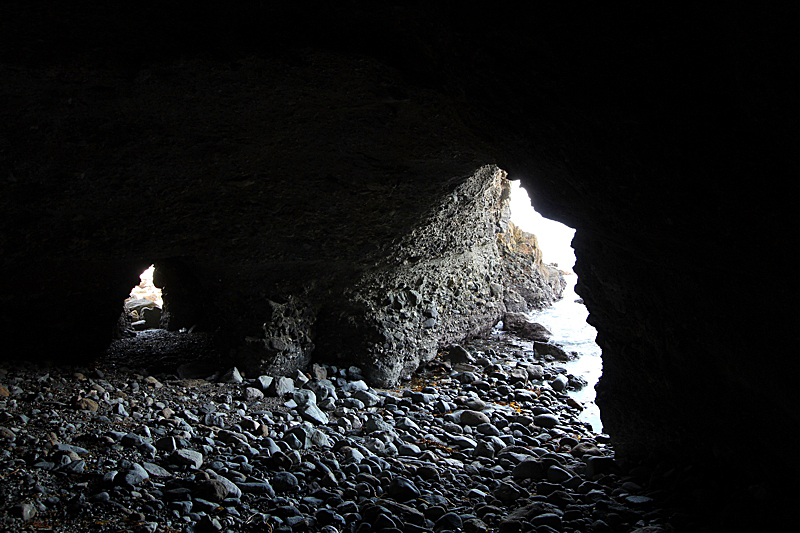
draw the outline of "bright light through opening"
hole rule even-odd
[[[561,223],[542,217],[532,206],[531,201],[526,191],[518,181],[511,181],[511,194],[510,199],[511,221],[522,230],[536,235],[545,263],[556,263],[561,270],[572,272],[575,261],[574,252],[570,244],[573,238],[575,230]]]
[[[162,290],[154,285],[153,281],[154,269],[154,265],[152,265],[140,275],[140,284],[133,288],[131,291],[129,299],[144,299],[152,301],[160,308],[163,308]]]
[[[527,192],[520,185],[519,181],[511,181],[511,194],[510,199],[511,221],[523,230],[536,235],[542,254],[542,258],[545,263],[557,263],[559,269],[566,272],[565,280],[567,284],[563,298],[547,309],[529,314],[530,319],[545,326],[553,334],[551,341],[562,346],[567,351],[579,354],[577,359],[564,364],[567,371],[586,380],[588,385],[581,390],[569,394],[585,406],[579,418],[591,424],[596,432],[602,427],[599,410],[595,403],[595,386],[602,372],[601,350],[595,341],[597,331],[586,322],[588,311],[574,291],[577,277],[574,273],[575,256],[571,244],[575,230],[558,222],[544,218],[534,210]]]

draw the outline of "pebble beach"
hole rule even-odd
[[[151,346],[132,351],[129,339],[109,351],[109,357],[90,368],[3,366],[0,372],[0,531],[185,532],[304,531],[333,532],[590,532],[669,531],[671,513],[661,508],[642,477],[619,469],[611,440],[580,419],[582,406],[567,393],[576,383],[556,361],[520,349],[504,335],[447,349],[395,390],[373,389],[362,379],[359,368],[317,364],[290,377],[246,376],[212,358],[199,362],[189,352],[208,348],[185,334],[162,331],[149,334]],[[171,346],[172,357],[153,359],[158,342]]]

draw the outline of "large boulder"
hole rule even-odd
[[[529,321],[525,315],[521,313],[506,313],[503,318],[503,325],[504,329],[512,332],[522,338],[529,340],[545,342],[549,341],[552,334],[546,327],[538,323]]]
[[[507,221],[509,186],[505,172],[492,165],[477,170],[431,211],[420,226],[404,237],[385,262],[365,271],[355,285],[356,290],[348,292],[333,322],[320,317],[318,348],[322,356],[331,356],[358,363],[371,383],[384,387],[394,385],[400,378],[407,377],[421,364],[432,359],[440,349],[470,338],[487,335],[505,314],[503,287],[513,279],[530,279],[538,281],[532,287],[540,301],[554,301],[562,294],[545,281],[531,253],[512,262],[499,244],[508,229]]]

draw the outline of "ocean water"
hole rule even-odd
[[[581,391],[569,392],[572,397],[585,406],[579,420],[590,423],[595,432],[602,432],[602,427],[599,410],[595,402],[595,386],[602,373],[601,349],[595,342],[597,331],[585,321],[589,313],[584,305],[575,301],[580,297],[574,291],[577,275],[564,276],[567,283],[563,298],[549,308],[542,311],[528,314],[529,319],[543,325],[553,334],[550,340],[562,346],[568,352],[577,352],[578,356],[576,360],[563,364],[569,373],[581,377],[589,383]]]
[[[539,312],[529,313],[529,319],[545,326],[552,334],[551,341],[563,346],[567,352],[577,352],[579,358],[564,365],[569,373],[583,378],[589,383],[582,391],[570,392],[571,396],[585,406],[580,419],[591,424],[594,431],[601,432],[602,428],[599,409],[595,403],[595,386],[602,373],[601,349],[595,342],[597,331],[585,321],[589,312],[583,304],[576,302],[579,297],[575,292],[577,276],[572,270],[575,262],[575,258],[571,243],[575,230],[563,224],[543,217],[535,211],[535,196],[533,203],[525,190],[521,188],[518,181],[512,181],[510,205],[511,205],[511,220],[523,230],[535,234],[543,253],[543,260],[548,263],[556,263],[561,270],[569,273],[565,278],[567,285],[562,299],[549,308]]]

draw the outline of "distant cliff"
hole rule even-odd
[[[522,230],[509,221],[507,231],[498,235],[498,245],[505,274],[503,282],[504,290],[504,302],[508,312],[524,312],[546,308],[562,297],[566,284],[562,271],[553,265],[545,264],[542,259],[542,253],[535,235]]]

